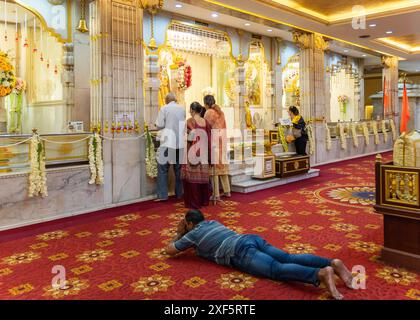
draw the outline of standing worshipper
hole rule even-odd
[[[183,191],[182,189],[181,172],[181,160],[183,159],[184,139],[183,135],[185,126],[186,113],[185,108],[177,103],[176,97],[173,93],[169,93],[165,98],[165,104],[160,110],[155,125],[160,131],[160,146],[158,150],[158,166],[157,189],[157,201],[164,201],[168,200],[168,172],[170,165],[174,165],[175,177],[175,195],[177,199],[181,199]]]
[[[305,130],[306,124],[303,118],[299,113],[299,110],[294,106],[290,106],[288,111],[291,121],[292,119],[293,131],[293,137],[289,138],[288,142],[294,141],[297,155],[306,155],[306,147],[308,139],[308,136]]]
[[[209,162],[211,149],[210,145],[211,141],[211,131],[209,123],[205,119],[201,117],[201,112],[203,108],[198,102],[193,102],[190,107],[191,118],[187,120],[186,126],[187,146],[182,167],[182,177],[184,192],[184,199],[185,207],[193,209],[198,209],[209,204]]]
[[[220,199],[219,177],[221,180],[224,196],[229,197],[231,196],[231,189],[228,175],[229,171],[229,167],[227,161],[227,141],[226,122],[224,113],[216,103],[214,96],[210,95],[204,96],[204,103],[206,110],[204,118],[208,121],[211,127],[213,139],[212,143],[213,145],[212,154],[216,156],[218,155],[217,159],[212,159],[210,174],[212,183],[213,193],[211,200],[216,204]]]

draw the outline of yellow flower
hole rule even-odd
[[[240,226],[234,226],[230,225],[229,228],[230,229],[234,231],[239,234],[243,234],[246,230],[246,229]]]
[[[87,280],[83,280],[76,278],[72,278],[70,279],[65,281],[65,283],[61,286],[48,286],[43,289],[45,292],[43,296],[47,297],[51,297],[55,299],[60,299],[64,298],[68,296],[78,295],[81,291],[86,289],[90,286],[89,285]]]
[[[114,229],[112,230],[105,230],[104,232],[100,233],[99,232],[99,237],[109,239],[118,238],[126,236],[128,233],[129,235],[129,231],[124,229]]]
[[[385,268],[378,269],[376,275],[376,277],[384,279],[387,283],[393,284],[410,285],[413,283],[417,282],[417,275],[413,273],[409,272],[402,268],[384,267]]]
[[[285,239],[289,240],[296,241],[300,240],[302,237],[298,235],[294,234],[291,234],[285,237]]]
[[[357,230],[358,230],[358,226],[350,224],[342,223],[335,223],[337,224],[333,224],[329,227],[337,231],[350,232]]]
[[[54,261],[62,260],[68,258],[68,255],[64,253],[59,253],[48,257],[49,260]]]
[[[55,240],[61,239],[66,237],[69,235],[67,231],[58,230],[58,231],[49,232],[42,234],[38,235],[36,238],[40,240],[46,241]]]
[[[312,225],[308,227],[310,228],[309,229],[316,231],[320,231],[320,230],[324,229],[324,227],[317,225]]]
[[[161,248],[157,248],[152,251],[148,252],[147,255],[151,258],[162,260],[169,258],[169,256],[163,253]]]
[[[298,225],[280,224],[282,225],[276,225],[278,226],[274,227],[274,230],[281,232],[288,233],[292,233],[301,231],[301,227],[297,226]]]
[[[290,253],[295,254],[305,254],[314,253],[317,248],[309,244],[298,243],[294,243],[292,244],[288,244],[285,246],[285,250]]]
[[[326,245],[322,248],[333,251],[337,251],[341,249],[342,247],[340,245],[332,244],[328,244]]]
[[[259,227],[261,226],[257,227],[256,227],[251,230],[258,232],[263,232],[267,230],[267,228],[263,227]]]
[[[151,269],[158,272],[161,271],[165,270],[171,267],[170,265],[164,262],[159,262],[155,264],[148,267]]]
[[[81,238],[87,237],[92,235],[92,233],[88,232],[82,232],[75,234],[76,237]]]
[[[88,265],[82,265],[82,266],[75,268],[71,269],[72,272],[77,275],[83,274],[89,272],[93,270],[93,268]]]
[[[100,288],[100,289],[106,292],[108,292],[118,288],[122,286],[122,284],[116,280],[110,280],[112,281],[108,281],[97,286]]]
[[[134,288],[134,292],[142,292],[147,295],[151,295],[162,291],[166,292],[170,286],[174,285],[176,282],[172,281],[170,276],[165,276],[157,274],[147,277],[141,277],[137,282],[130,284]]]
[[[15,287],[8,290],[9,291],[11,295],[15,296],[30,292],[31,291],[35,288],[30,284],[28,283]]]
[[[206,280],[201,278],[197,276],[192,278],[190,278],[182,283],[188,286],[193,288],[197,288],[207,283],[207,281]]]
[[[123,257],[127,259],[133,258],[139,255],[140,253],[137,251],[134,250],[130,250],[120,254]]]
[[[140,218],[140,215],[136,214],[129,214],[121,216],[120,216],[116,218],[116,220],[125,222],[130,221],[134,221]]]
[[[222,289],[230,289],[236,291],[240,291],[245,289],[254,287],[254,283],[258,280],[257,279],[249,275],[247,275],[236,271],[234,272],[229,273],[225,274],[222,274],[220,278],[215,282],[218,283]]]
[[[414,289],[410,289],[406,294],[406,296],[412,299],[416,300],[420,300],[420,290]]]
[[[278,217],[282,218],[283,217],[287,217],[292,215],[292,213],[287,211],[270,211],[272,212],[268,212],[268,216],[269,215],[273,217]]]
[[[349,248],[354,249],[357,251],[367,252],[368,253],[374,253],[380,250],[381,248],[382,247],[372,242],[358,241],[354,241],[356,242],[350,242],[348,245]]]
[[[218,215],[222,218],[239,218],[241,215],[242,214],[238,212],[226,211],[228,212],[223,212]]]
[[[78,261],[82,261],[88,263],[99,261],[103,261],[107,258],[113,255],[111,251],[110,250],[96,249],[98,250],[87,251],[83,252],[83,253],[76,256],[77,260]]]
[[[96,245],[100,247],[105,247],[110,246],[114,244],[114,242],[110,240],[103,240],[105,241],[97,242]]]
[[[41,258],[40,254],[35,252],[29,251],[30,252],[18,253],[13,255],[2,259],[3,263],[7,264],[11,266],[15,265],[24,264],[30,263],[35,260]]]
[[[8,268],[3,268],[5,269],[0,269],[0,277],[8,275],[14,272],[12,270]]]
[[[163,229],[159,232],[162,237],[166,236],[169,237],[173,238],[173,237],[177,235],[177,231],[176,228],[172,227],[174,228],[165,228]]]
[[[148,230],[143,230],[136,232],[137,235],[144,236],[148,235],[152,233],[152,231]]]
[[[325,209],[323,210],[319,210],[318,213],[322,215],[329,216],[335,216],[340,215],[340,212],[336,210],[329,209]]]
[[[40,249],[48,246],[48,244],[44,242],[39,242],[41,243],[36,243],[30,246],[30,248],[36,250],[36,249]]]

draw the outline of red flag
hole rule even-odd
[[[386,77],[384,77],[383,94],[383,100],[384,116],[385,118],[388,114],[389,110],[389,98],[388,94],[387,89]]]
[[[408,97],[407,95],[406,84],[404,80],[403,94],[402,103],[401,123],[400,126],[400,132],[402,133],[407,131],[407,125],[410,118],[409,107]]]

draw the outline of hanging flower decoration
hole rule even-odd
[[[177,79],[178,89],[183,90],[187,90],[192,84],[192,70],[191,66],[187,64],[185,60],[183,61],[178,62]]]
[[[11,63],[9,58],[7,54],[1,51],[0,52],[0,97],[3,97],[7,96],[12,93],[12,91],[14,88],[16,84],[16,79],[13,66]]]
[[[368,146],[369,144],[369,131],[367,122],[363,122],[362,125],[363,134],[365,141],[365,145]]]
[[[393,140],[395,141],[397,138],[396,126],[395,125],[394,119],[390,119],[389,122],[390,120],[390,125],[392,133]]]
[[[206,88],[202,90],[202,93],[203,97],[208,96],[206,95],[210,95],[214,96],[215,94],[214,89],[211,87],[206,87]]]
[[[278,133],[282,147],[283,147],[284,152],[288,152],[288,144],[285,136],[284,129],[282,125],[278,125]]]
[[[30,152],[30,163],[29,186],[29,197],[39,196],[46,197],[48,196],[46,181],[45,156],[45,152],[44,147],[38,134],[36,133],[31,137]]]
[[[91,172],[91,176],[89,184],[93,184],[100,185],[104,184],[104,180],[102,150],[102,141],[98,133],[96,131],[89,139],[89,150],[88,154],[90,171]]]
[[[327,122],[326,124],[325,122],[326,132],[326,147],[327,151],[331,150],[332,144],[331,133],[330,129]]]
[[[345,117],[347,109],[347,105],[349,101],[349,97],[345,95],[341,95],[339,96],[338,97],[338,101],[340,105],[340,111],[343,121],[345,118]]]
[[[308,124],[306,128],[307,133],[309,142],[309,154],[312,155],[314,154],[315,150],[315,141],[313,133],[313,128],[311,124]]]
[[[157,176],[157,164],[156,155],[153,142],[152,136],[147,126],[146,125],[146,130],[145,134],[146,140],[146,156],[145,160],[146,168],[146,174],[151,178],[156,178]]]
[[[375,145],[378,145],[379,143],[379,137],[377,123],[374,119],[372,122],[371,120],[371,125],[374,136],[374,141]]]
[[[9,129],[8,129],[10,133],[16,133],[20,132],[22,120],[23,95],[26,90],[26,81],[20,78],[16,78],[16,83],[14,88],[11,93],[8,97],[10,103],[8,108],[9,118]]]
[[[347,137],[345,131],[344,125],[343,123],[339,123],[338,126],[339,131],[339,135],[341,147],[344,150],[348,149],[347,148],[346,139]]]
[[[356,129],[356,124],[352,122],[350,125],[350,129],[353,141],[353,146],[357,148],[359,145],[358,137]]]
[[[381,123],[381,128],[383,135],[385,144],[386,143],[388,142],[388,133],[386,129],[386,120],[382,120]]]

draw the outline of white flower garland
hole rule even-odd
[[[374,119],[372,122],[371,120],[371,126],[373,131],[374,137],[374,141],[375,145],[378,145],[379,143],[379,137],[377,123]]]
[[[89,138],[89,152],[88,156],[89,160],[89,164],[91,175],[90,179],[89,184],[95,184],[100,185],[104,184],[103,164],[102,153],[102,141],[98,133],[94,133],[94,135]]]
[[[339,132],[339,136],[341,147],[344,150],[348,149],[347,148],[346,139],[346,135],[344,129],[344,125],[343,123],[339,123],[338,126]]]
[[[353,143],[354,147],[358,148],[359,144],[358,137],[356,129],[356,125],[355,123],[351,123],[350,126],[351,134],[353,139]]]
[[[328,151],[331,150],[332,144],[331,136],[331,132],[329,127],[327,123],[325,123],[326,129],[326,148]]]
[[[146,156],[145,160],[146,170],[146,174],[151,178],[156,178],[157,176],[157,163],[155,151],[153,142],[152,137],[149,131],[150,130],[146,130]]]
[[[309,154],[312,155],[314,154],[315,150],[315,142],[314,138],[312,125],[309,125],[305,128],[307,128],[307,131],[309,143]]]
[[[390,119],[389,122],[390,120],[391,132],[392,130],[392,135],[394,142],[397,138],[397,135],[396,128],[395,124],[394,119]]]
[[[386,130],[386,120],[382,120],[381,123],[381,127],[384,139],[384,142],[387,143],[388,141],[388,132]]]
[[[31,170],[29,176],[29,197],[39,196],[46,197],[48,196],[46,181],[45,156],[44,147],[42,143],[38,134],[34,134],[31,139],[30,151],[30,168]]]
[[[370,141],[369,140],[369,131],[367,122],[363,122],[362,124],[363,134],[365,141],[365,145],[368,146],[369,146]]]

